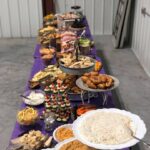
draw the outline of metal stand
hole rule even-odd
[[[108,93],[104,92],[102,94],[101,92],[103,99],[103,105],[102,103],[103,106],[107,105],[108,99]]]

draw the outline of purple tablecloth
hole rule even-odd
[[[44,122],[40,120],[36,125],[29,127],[22,127],[16,122],[14,129],[12,133],[11,139],[15,138],[22,134],[23,133],[32,129],[38,130],[42,131],[43,134],[47,133],[51,135],[53,131],[49,132],[46,132],[44,129]],[[33,76],[33,75],[44,68],[44,65],[41,59],[40,58],[40,52],[39,54],[40,45],[36,45],[35,52],[33,56],[35,59],[34,58],[34,63],[32,68],[31,73],[29,77],[29,81]],[[96,98],[93,98],[89,101],[93,104],[96,104],[97,107],[102,107],[102,106],[103,99],[101,94],[98,94],[100,95]],[[111,108],[115,107],[113,101],[111,92],[109,92],[107,93],[108,97],[108,102],[106,106],[103,106],[103,107],[107,108]],[[86,19],[84,20],[87,26],[86,30],[86,34],[89,38],[93,40],[93,37],[91,35],[88,24],[86,20]],[[94,47],[91,54],[95,56],[97,60],[101,60],[100,58],[96,56],[96,48]],[[44,108],[44,105],[40,105],[42,106],[35,107],[38,109],[39,113],[41,113]],[[64,123],[56,122],[53,128],[54,129],[58,126]],[[82,102],[72,102],[72,105],[80,104]],[[28,83],[28,81],[26,85],[25,91],[29,90]],[[26,105],[23,103],[22,102],[21,108],[24,108]],[[104,68],[103,70],[102,68],[101,73],[105,73]],[[129,148],[125,148],[127,149],[122,149],[125,150],[129,150]],[[71,118],[68,122],[72,122]]]

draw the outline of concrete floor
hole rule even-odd
[[[139,115],[144,121],[146,124],[148,131],[145,137],[145,141],[146,139],[150,144],[150,77],[145,73],[138,60],[131,49],[130,48],[122,49],[114,49],[113,46],[112,41],[112,37],[110,36],[95,36],[94,41],[95,39],[96,47],[100,50],[101,50],[106,58],[107,62],[112,74],[117,77],[120,81],[120,85],[118,89],[120,94],[121,99],[123,102],[127,110]]]
[[[0,100],[0,150],[4,150],[8,143],[16,118],[16,113],[19,108],[22,99],[18,96],[23,92],[33,61],[32,55],[34,51],[34,47],[36,43],[36,39],[7,39],[5,40],[0,40],[0,82],[1,86],[0,95],[1,95]],[[95,38],[96,46],[103,51],[113,74],[119,79],[121,83],[119,89],[120,94],[121,98],[125,105],[127,109],[136,114],[140,115],[147,125],[148,133],[145,138],[147,140],[150,142],[150,131],[149,133],[150,127],[150,108],[149,110],[150,104],[150,78],[146,74],[133,53],[131,49],[125,49],[117,50],[113,49],[111,40],[111,36],[99,36]]]
[[[26,82],[33,62],[32,55],[34,51],[34,47],[36,42],[35,39],[9,39],[5,40],[0,40],[0,83],[1,87],[0,94],[1,95],[0,100],[0,150],[5,150],[6,147],[9,141],[10,136],[16,120],[16,113],[19,108],[22,99],[18,96],[24,91],[25,85]]]

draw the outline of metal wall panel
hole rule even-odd
[[[41,0],[0,0],[0,37],[32,37],[37,35],[37,31],[42,25],[43,20],[42,19],[42,5]],[[73,4],[81,5],[87,17],[91,30],[93,34],[101,35],[106,34],[111,34],[112,32],[113,17],[115,12],[116,12],[117,0],[55,0],[56,10],[59,13],[70,11],[70,6],[75,5]]]
[[[139,60],[144,69],[150,77],[150,41],[149,43],[150,35],[150,27],[149,29],[150,21],[150,17],[146,16],[145,17],[141,14],[141,10],[144,6],[146,8],[148,13],[150,13],[150,2],[149,0],[145,0],[141,1],[142,0],[137,0],[136,2],[135,17],[134,26],[133,37],[132,44],[132,48],[135,54]]]
[[[92,35],[94,32],[94,20],[95,16],[94,7],[94,2],[96,1],[91,0],[93,1],[89,0],[85,0],[85,14],[87,18],[91,31]]]
[[[75,5],[77,5],[81,6],[82,10],[83,8],[83,13],[85,13],[84,7],[85,3],[85,0],[75,0]]]
[[[103,14],[104,12],[103,18],[104,30],[103,28],[104,34],[111,34],[112,33],[112,29],[113,15],[113,1],[111,0],[104,0],[104,9]]]
[[[40,29],[43,25],[43,18],[42,5],[42,0],[38,0],[38,16],[39,20],[38,18],[39,22],[39,27]]]
[[[24,37],[30,37],[31,35],[30,21],[29,14],[29,1],[27,0],[19,0],[19,11],[20,17],[21,31],[21,36]]]
[[[69,7],[75,5],[75,0],[66,0],[65,3],[65,7],[66,7],[65,11],[67,12],[71,11],[71,7]]]
[[[2,14],[0,9],[0,39],[2,37],[2,33],[1,28],[2,30],[1,23],[1,19],[2,17],[1,16]],[[0,5],[1,7],[2,3],[0,0]]]
[[[29,0],[29,15],[30,21],[29,19],[30,25],[30,32],[32,33],[30,33],[32,37],[35,37],[37,34],[37,30],[39,27],[40,26],[39,21],[38,6],[38,1],[36,0]],[[33,9],[34,7],[34,11]]]
[[[64,13],[66,9],[66,0],[55,0],[55,5],[57,14],[58,13]]]
[[[96,35],[111,34],[112,34],[113,16],[114,18],[115,14],[117,8],[118,0],[55,0],[56,6],[57,13],[58,12],[63,12],[69,10],[70,10],[71,5],[74,4],[81,5],[83,10],[84,10],[84,14],[85,14],[88,20],[91,30],[92,33]],[[65,2],[65,6],[64,4]]]
[[[1,19],[0,17],[1,21],[0,19],[1,24],[1,28],[2,36],[7,37],[11,37],[11,33],[10,20],[10,11],[8,5],[8,0],[1,0],[0,5],[0,15]]]
[[[0,0],[0,37],[33,37],[37,35],[37,31],[42,25],[42,5],[41,0]]]
[[[104,0],[95,0],[95,10],[94,8],[95,12],[94,26],[95,25],[94,31],[95,35],[100,35],[98,34],[102,35],[104,32],[103,27],[104,29],[104,25],[103,22],[104,24],[103,19],[104,12],[103,14],[104,10]],[[100,7],[97,7],[98,6]],[[97,13],[98,12],[100,13]]]
[[[19,9],[18,0],[15,0],[11,1],[13,0],[8,0],[8,6],[10,13],[10,21],[11,35],[13,37],[20,37],[21,36],[20,17]]]

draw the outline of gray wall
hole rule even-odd
[[[136,0],[135,15],[135,19],[134,23],[132,44],[132,48],[135,54],[139,60],[144,69],[150,77],[150,17],[146,16],[144,17],[141,13],[141,8],[144,7],[146,8],[148,13],[150,13],[150,0]]]
[[[70,6],[77,4],[77,5],[81,5],[83,9],[85,14],[87,17],[91,30],[92,33],[96,35],[112,34],[112,32],[113,20],[116,12],[118,1],[119,0],[55,0],[56,5],[56,9],[58,13],[61,12],[65,12],[70,10]]]
[[[41,0],[0,0],[0,37],[33,37],[37,35],[37,31],[42,25],[42,9]]]
[[[37,36],[37,31],[42,25],[42,9],[41,0],[0,0],[0,37],[33,37]],[[57,12],[62,12],[69,11],[71,5],[77,4],[81,5],[88,19],[91,30],[93,34],[99,35],[108,34],[112,34],[112,27],[114,15],[115,14],[118,0],[55,0]]]

